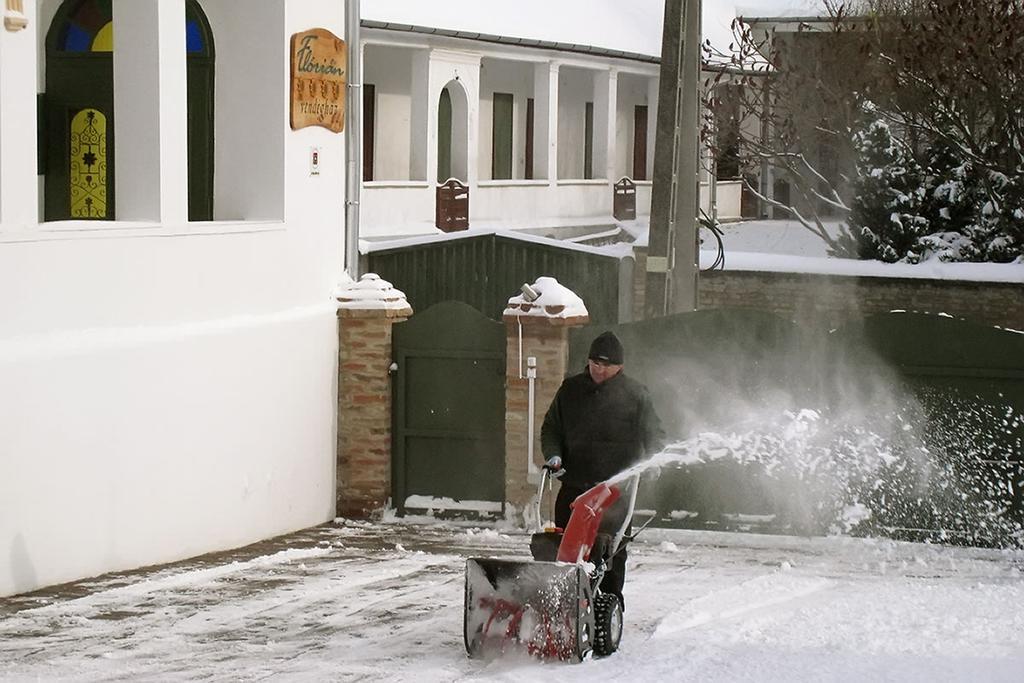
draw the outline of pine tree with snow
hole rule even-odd
[[[919,240],[930,232],[927,218],[923,214],[924,199],[926,192],[920,167],[908,150],[894,138],[888,124],[874,117],[866,127],[854,135],[857,175],[853,185],[854,196],[851,204],[850,227],[858,243],[859,257],[866,259],[876,259],[888,262],[905,261],[915,263],[921,259],[922,250]]]
[[[1024,260],[1024,168],[1011,177],[993,173],[994,198],[985,207],[985,215],[981,223],[989,233],[985,246],[984,260],[996,262],[1009,262],[1017,260]]]
[[[942,137],[932,142],[926,153],[924,183],[926,192],[923,199],[922,212],[929,222],[930,234],[921,238],[920,243],[923,250],[943,261],[978,261],[983,259],[984,249],[984,236],[978,224],[979,208],[986,202],[982,184],[982,175],[974,164],[963,159],[961,151]]]

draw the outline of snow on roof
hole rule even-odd
[[[558,247],[564,249],[605,256],[621,258],[628,254],[610,251],[606,248],[579,244],[563,240],[545,237],[517,231],[487,228],[489,229],[473,229],[450,233],[435,233],[392,240],[380,241],[360,240],[359,247],[360,253],[365,254],[381,251],[443,242],[489,235],[494,235],[506,238]]]
[[[583,301],[576,293],[560,284],[554,277],[541,276],[532,285],[532,289],[540,296],[531,300],[527,298],[525,292],[509,299],[508,306],[502,314],[509,316],[527,316],[565,319],[572,318],[584,318],[590,316]]]

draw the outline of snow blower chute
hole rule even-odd
[[[522,652],[542,658],[579,662],[592,652],[601,657],[617,650],[622,630],[622,605],[616,595],[603,593],[599,586],[613,556],[631,539],[626,534],[636,497],[637,481],[635,477],[625,484],[628,494],[615,509],[621,514],[605,514],[623,496],[619,485],[599,484],[578,497],[572,504],[570,519],[565,529],[547,529],[533,534],[531,542],[532,561],[492,558],[469,558],[466,567],[464,625],[465,646],[470,657],[493,657],[512,652]],[[538,490],[536,519],[540,520],[540,501],[549,473],[544,469]]]

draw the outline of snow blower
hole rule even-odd
[[[636,498],[637,480],[635,476],[625,484],[629,494],[619,503],[628,505],[625,514],[605,514],[623,495],[619,485],[599,484],[579,496],[571,505],[571,516],[565,529],[548,528],[533,534],[530,547],[533,561],[493,558],[469,558],[466,565],[464,623],[464,640],[468,656],[490,658],[513,652],[523,652],[542,659],[578,662],[590,655],[606,656],[618,649],[623,623],[622,606],[617,596],[601,592],[600,583],[615,554],[633,537],[626,534]],[[537,496],[536,519],[540,520],[540,502],[549,474],[546,468],[542,474]],[[621,523],[614,529],[607,528],[621,518]]]

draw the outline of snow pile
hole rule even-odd
[[[471,511],[483,514],[489,514],[502,513],[502,503],[497,501],[455,500],[449,497],[436,497],[421,495],[409,495],[405,501],[405,509],[427,510],[428,516],[435,511],[443,512],[448,511]]]
[[[555,278],[543,276],[538,278],[530,287],[539,295],[536,299],[526,297],[525,293],[510,298],[503,315],[510,316],[534,316],[565,319],[574,318],[587,318],[589,314],[583,301],[577,294],[560,284]]]
[[[403,292],[394,288],[392,284],[373,272],[362,275],[358,282],[343,284],[336,294],[339,309],[379,309],[406,312],[411,315],[412,311]]]

